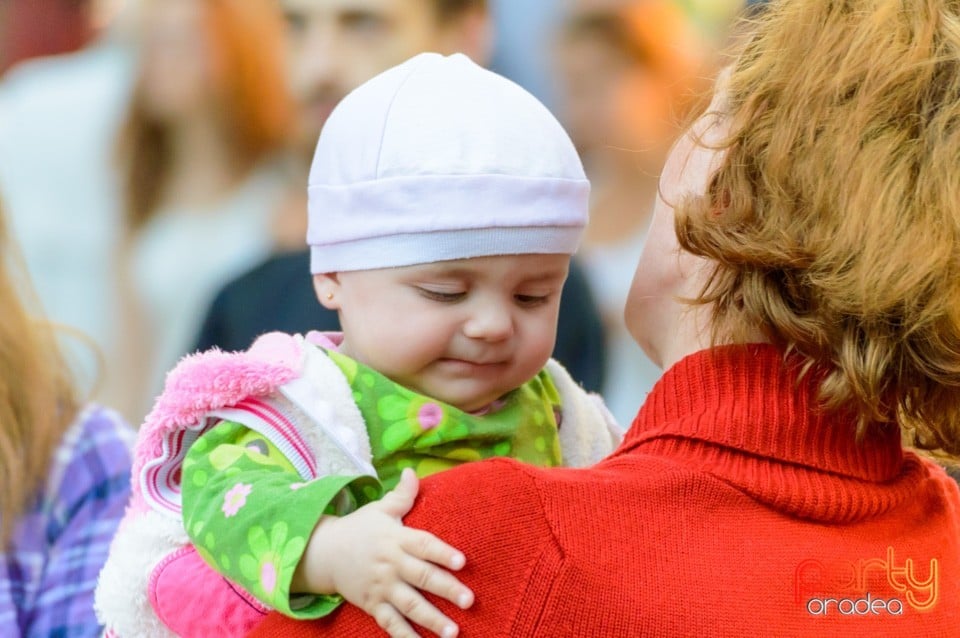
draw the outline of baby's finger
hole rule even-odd
[[[373,610],[371,614],[379,626],[392,638],[419,638],[419,636],[405,620],[401,614],[394,606],[387,602],[382,602]]]
[[[473,604],[474,598],[472,591],[460,582],[455,576],[431,563],[420,560],[410,556],[406,556],[398,567],[400,579],[419,590],[431,593],[456,605],[462,609],[466,609]]]
[[[459,632],[458,626],[427,600],[416,590],[402,583],[394,587],[389,598],[395,610],[422,627],[443,638],[455,638]]]
[[[419,488],[419,482],[414,471],[406,467],[401,474],[400,482],[393,490],[389,492],[376,505],[390,516],[400,519],[408,513],[414,504]]]
[[[463,553],[432,534],[422,530],[411,528],[405,528],[403,536],[399,546],[408,554],[453,570],[459,570],[465,565],[465,558]]]

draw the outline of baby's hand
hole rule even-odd
[[[372,616],[392,638],[413,638],[417,636],[405,617],[444,638],[452,638],[458,634],[458,626],[423,597],[419,590],[427,591],[466,610],[473,602],[473,593],[443,567],[457,571],[466,563],[463,554],[428,532],[404,527],[402,519],[412,507],[418,491],[418,481],[412,470],[404,470],[399,485],[381,500],[367,505],[344,517],[324,517],[313,533],[294,580],[295,591],[318,593],[337,593]]]

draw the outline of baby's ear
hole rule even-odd
[[[340,310],[339,292],[341,288],[337,273],[322,273],[313,275],[314,290],[320,303],[326,308],[332,310]]]

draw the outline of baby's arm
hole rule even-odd
[[[389,613],[395,600],[402,604],[422,598],[412,587],[424,583],[426,590],[455,601],[465,594],[472,603],[471,594],[448,573],[425,562],[438,555],[440,564],[453,566],[455,555],[462,565],[462,555],[424,533],[404,528],[400,520],[412,503],[416,491],[401,502],[400,493],[340,518],[331,515],[346,513],[380,495],[380,487],[373,478],[329,476],[304,483],[289,462],[275,448],[245,426],[224,421],[203,435],[189,450],[183,468],[183,521],[195,546],[208,564],[264,603],[293,618],[307,619],[327,615],[343,601],[338,591],[351,602],[375,615],[393,636],[413,635],[404,621]],[[440,633],[450,622],[426,601],[403,609],[413,621]],[[439,579],[423,568],[406,582],[398,581],[408,573],[401,570],[417,561],[442,574]],[[407,550],[411,538],[420,543]]]
[[[343,601],[339,596],[291,597],[290,583],[313,530],[323,514],[350,511],[356,504],[345,502],[345,497],[355,497],[363,503],[381,495],[379,484],[370,477],[328,476],[305,482],[282,454],[262,437],[241,424],[224,421],[202,435],[189,449],[183,465],[182,490],[183,517],[186,530],[199,553],[210,566],[266,605],[294,618],[315,618],[330,613]]]
[[[404,527],[402,519],[412,507],[418,490],[417,478],[411,469],[403,471],[399,486],[381,500],[367,505],[344,517],[323,516],[312,536],[293,581],[294,590],[322,593],[336,592],[371,616],[392,638],[414,638],[418,636],[406,621],[405,617],[445,638],[457,636],[458,626],[422,596],[419,590],[426,591],[466,609],[473,603],[473,593],[440,565],[453,570],[461,569],[466,561],[462,553],[425,531]]]

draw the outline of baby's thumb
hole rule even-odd
[[[385,510],[389,515],[401,518],[409,512],[415,502],[419,489],[419,481],[414,471],[409,468],[407,468],[402,471],[399,483],[393,490],[386,495],[382,501]]]

